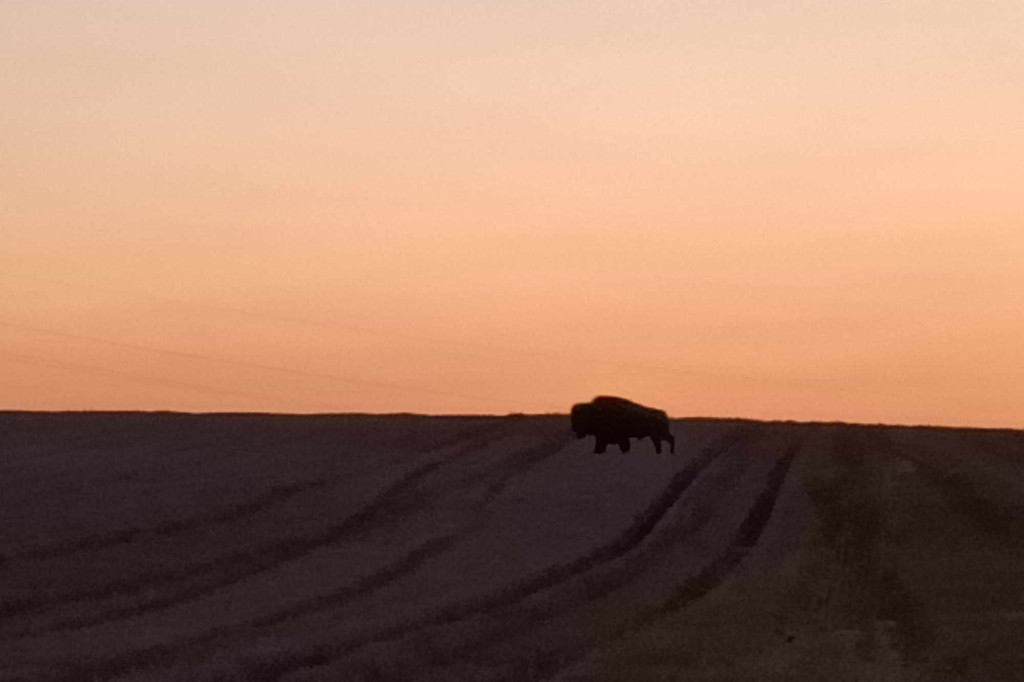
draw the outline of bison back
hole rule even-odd
[[[629,437],[657,436],[668,432],[668,417],[663,411],[652,409],[624,399],[607,396],[599,396],[590,403],[575,405],[572,410],[572,422],[574,431],[587,435],[593,434],[606,436],[611,440]]]

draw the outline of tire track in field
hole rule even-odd
[[[814,481],[806,491],[820,521],[816,542],[826,551],[829,558],[828,573],[822,577],[822,593],[811,607],[814,612],[841,611],[846,605],[836,604],[847,584],[856,585],[854,577],[871,572],[876,548],[882,540],[884,512],[876,490],[872,491],[870,484],[870,461],[864,450],[867,437],[862,430],[854,430],[850,427],[840,427],[835,431],[830,456],[837,470],[831,478]]]
[[[683,608],[706,595],[725,580],[758,543],[771,517],[783,486],[794,461],[802,449],[802,443],[796,443],[788,448],[766,476],[765,487],[759,495],[736,531],[729,548],[697,575],[684,581],[665,602],[641,621],[636,629],[645,627]]]
[[[897,445],[889,434],[880,432],[875,435],[875,441],[880,448],[896,457],[910,462],[927,482],[939,490],[949,507],[961,515],[982,535],[1006,543],[1019,544],[1024,520],[1018,510],[1002,506],[979,491],[976,481],[959,466],[945,468],[920,453],[905,446]]]
[[[456,531],[429,539],[389,564],[341,588],[307,598],[288,607],[235,625],[218,627],[177,641],[134,650],[106,659],[100,659],[74,666],[73,672],[65,673],[62,679],[72,680],[82,678],[109,679],[146,668],[169,664],[186,655],[195,655],[196,649],[205,650],[215,648],[217,643],[238,634],[268,628],[291,619],[336,608],[413,573],[429,560],[438,556],[469,534],[482,520],[474,512],[474,520],[467,526]],[[513,479],[549,457],[561,452],[572,438],[572,434],[560,434],[539,444],[518,450],[501,462],[497,476],[492,476],[485,497],[477,506],[484,507]]]
[[[443,671],[452,665],[481,658],[481,652],[507,650],[516,646],[512,642],[517,639],[531,640],[525,647],[535,654],[545,646],[557,648],[556,637],[539,636],[543,643],[536,646],[537,633],[553,624],[562,617],[585,619],[584,609],[633,583],[642,582],[644,572],[668,558],[675,548],[692,537],[714,520],[715,516],[702,508],[702,502],[696,501],[697,506],[686,513],[686,519],[679,527],[662,532],[645,546],[608,568],[603,574],[587,575],[575,584],[567,586],[568,591],[536,604],[510,604],[506,613],[494,614],[492,622],[475,624],[472,631],[455,633],[438,633],[437,639],[442,642],[458,641],[457,645],[444,645],[428,654],[425,660],[416,660],[416,671],[430,670],[429,679],[444,679]],[[746,474],[753,462],[753,457],[744,450],[726,470],[718,474],[714,486],[719,487],[725,481],[732,485]],[[528,679],[548,668],[532,659],[509,661],[513,667],[522,666],[516,678]],[[803,447],[803,440],[789,437],[790,445],[779,459],[784,459]],[[552,657],[541,655],[540,660],[567,662],[563,653]],[[556,632],[577,631],[573,626],[564,624]]]
[[[896,442],[890,429],[877,436],[879,447],[888,448],[887,454],[913,464],[917,485],[941,500],[937,513],[956,524],[965,523],[957,532],[958,544],[985,553],[996,550],[998,559],[991,555],[977,573],[968,579],[972,582],[995,580],[994,584],[1000,584],[991,571],[996,566],[1011,570],[1018,563],[1024,542],[1024,510],[1019,499],[993,499],[985,494],[986,485],[999,475],[1008,473],[1005,468],[993,470],[988,467],[995,459],[1018,465],[1024,460],[1015,456],[1004,439],[1020,438],[1020,432],[975,430],[966,433],[956,432],[961,447],[945,449],[932,442]],[[990,631],[988,636],[976,637],[972,631],[986,631],[985,620],[1005,618],[1019,601],[1015,588],[1019,581],[1013,580],[1009,591],[1003,595],[1000,606],[976,613],[968,603],[964,612],[941,612],[913,597],[903,583],[897,583],[903,594],[904,612],[914,629],[909,632],[917,638],[902,637],[900,643],[927,679],[1020,679],[1021,659],[1010,662],[1000,657],[1024,640],[1010,625]],[[936,573],[957,581],[968,577],[960,570],[941,569]],[[979,615],[983,623],[965,625]],[[987,462],[978,456],[992,458]]]
[[[149,465],[153,462],[173,458],[174,466],[181,467],[186,463],[193,462],[212,454],[221,462],[237,456],[255,446],[265,449],[291,445],[295,442],[294,436],[277,432],[266,426],[251,433],[230,431],[225,426],[221,425],[225,432],[218,437],[183,443],[170,448],[160,448],[155,451],[131,454],[131,457],[142,459],[142,464]],[[79,493],[87,489],[116,487],[120,481],[131,475],[130,471],[120,470],[115,473],[106,475],[96,480],[87,481],[80,478],[65,482],[60,482],[47,490],[47,495],[59,497],[68,494]],[[89,453],[103,449],[104,443],[89,442],[83,443],[77,439],[73,448],[61,447],[54,453],[70,459],[85,456]],[[112,445],[116,448],[126,448],[132,445],[143,447],[156,445],[151,440],[135,441],[127,438],[123,441]],[[43,552],[56,546],[27,549],[7,558],[15,559],[37,551]],[[144,429],[143,425],[129,432],[133,434]],[[87,540],[86,537],[79,540],[70,540],[68,544]],[[0,618],[2,618],[2,604],[0,604]]]
[[[87,536],[66,542],[34,548],[5,556],[8,562],[27,560],[43,560],[66,557],[84,551],[95,551],[151,538],[170,537],[240,520],[265,510],[275,505],[284,503],[302,493],[313,491],[336,483],[342,476],[333,477],[272,486],[268,491],[245,502],[227,506],[196,515],[150,526],[139,526]],[[160,457],[217,445],[217,440],[207,443],[190,446],[159,454]],[[453,436],[419,451],[428,452],[446,447],[457,441],[460,436]],[[307,436],[306,440],[315,440],[319,435]],[[294,447],[294,438],[287,442]],[[0,616],[4,606],[0,603]]]
[[[209,561],[191,563],[174,570],[153,573],[129,580],[117,581],[95,588],[70,593],[15,600],[0,604],[0,618],[40,613],[73,603],[114,598],[198,579],[198,584],[187,585],[178,591],[152,598],[142,604],[105,610],[99,614],[61,621],[56,625],[22,633],[18,636],[83,627],[100,622],[110,617],[130,615],[172,605],[187,594],[198,594],[227,584],[243,577],[245,573],[255,574],[342,538],[368,528],[373,521],[395,506],[395,501],[419,479],[433,471],[440,463],[435,461],[419,467],[408,473],[383,491],[367,506],[318,533],[288,538],[264,545],[253,550],[245,549],[236,551]]]
[[[597,641],[592,641],[567,651],[545,652],[529,661],[531,678],[537,681],[553,679],[570,666],[580,661],[590,652],[647,628],[703,598],[724,582],[739,566],[756,545],[769,521],[793,462],[802,449],[802,441],[790,446],[767,474],[764,487],[734,533],[728,547],[695,575],[681,582],[661,604],[648,609],[638,617],[626,621]]]
[[[533,639],[529,660],[516,661],[524,677],[533,680],[549,680],[582,659],[592,651],[650,626],[704,597],[728,578],[757,544],[771,517],[782,488],[793,462],[803,448],[803,440],[799,440],[787,448],[766,475],[764,487],[734,532],[727,548],[698,572],[680,583],[658,605],[641,610],[636,616],[625,617],[617,624],[609,625],[600,638],[566,647],[554,639],[537,644]],[[547,604],[528,613],[530,626],[539,628],[558,617],[560,612],[578,607],[583,598],[598,599],[621,587],[628,581],[637,579],[635,570],[625,569],[591,586],[571,604]],[[451,661],[457,661],[467,654],[479,655],[481,649],[506,645],[509,638],[523,631],[513,632],[509,628],[518,628],[517,624],[501,625],[484,637],[461,646],[454,655],[444,657]],[[545,644],[552,648],[544,650]]]
[[[837,468],[833,476],[810,482],[806,489],[820,523],[814,542],[818,556],[810,566],[808,597],[802,608],[807,623],[828,632],[855,632],[858,657],[871,658],[882,646],[907,663],[917,658],[928,645],[930,628],[920,604],[915,602],[901,577],[892,524],[897,483],[893,477],[893,454],[883,427],[841,426],[835,431],[831,457]]]
[[[413,573],[426,562],[444,552],[455,543],[457,532],[430,539],[381,569],[335,591],[309,598],[290,607],[235,625],[221,626],[184,639],[134,650],[109,658],[64,664],[55,679],[64,682],[77,682],[82,679],[95,680],[109,680],[150,668],[172,665],[180,659],[216,651],[219,642],[229,639],[239,634],[272,627],[289,619],[339,607],[351,601]]]
[[[302,493],[322,488],[334,483],[337,479],[319,479],[290,484],[272,486],[268,491],[245,502],[227,506],[204,513],[151,526],[139,526],[87,536],[68,542],[35,548],[8,557],[8,561],[41,560],[67,557],[81,552],[96,551],[153,538],[166,538],[237,521],[287,501]]]
[[[257,682],[275,681],[293,671],[325,665],[363,646],[398,638],[427,627],[447,624],[473,616],[484,615],[519,602],[531,596],[626,554],[646,538],[689,486],[716,457],[749,440],[754,430],[750,425],[736,426],[701,451],[695,460],[678,472],[660,493],[624,532],[610,541],[571,561],[554,565],[536,574],[487,594],[458,601],[400,623],[331,643],[314,646],[305,651],[267,660],[254,661],[246,672],[247,679]]]
[[[423,503],[412,495],[419,481],[452,459],[463,456],[497,437],[500,429],[493,426],[486,429],[475,429],[468,443],[448,457],[423,464],[406,474],[379,494],[371,503],[342,520],[318,532],[268,543],[256,548],[236,551],[209,561],[195,562],[173,570],[155,573],[130,580],[118,581],[96,588],[70,593],[15,600],[0,604],[0,623],[5,618],[39,613],[73,603],[121,597],[162,588],[173,588],[167,592],[144,597],[142,603],[110,608],[91,614],[64,619],[48,626],[24,630],[13,635],[18,637],[83,628],[121,618],[167,608],[191,600],[249,577],[271,570],[289,562],[297,560],[322,547],[369,532],[382,524],[395,523],[401,515],[416,510]]]

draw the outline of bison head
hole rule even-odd
[[[571,429],[579,440],[593,433],[593,425],[592,404],[574,404],[571,410]]]

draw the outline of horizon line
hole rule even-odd
[[[403,411],[391,412],[277,412],[255,411],[194,411],[163,409],[144,410],[88,409],[40,410],[9,408],[0,408],[0,416],[15,415],[112,415],[210,417],[274,417],[297,418],[339,417],[416,418],[450,418],[509,419],[569,417],[569,412],[509,412],[504,414],[484,413],[434,413]],[[1007,431],[1024,432],[1024,426],[983,426],[916,423],[865,422],[832,419],[758,418],[754,417],[699,415],[670,416],[669,421],[711,421],[765,423],[801,425],[826,425],[889,428],[919,428],[961,430]]]

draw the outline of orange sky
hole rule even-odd
[[[663,407],[672,414],[1024,427],[1024,4],[1007,2],[711,3],[467,2],[129,3],[14,0],[0,5],[0,245],[0,409],[115,409],[470,412],[561,411],[598,393],[615,393]]]

